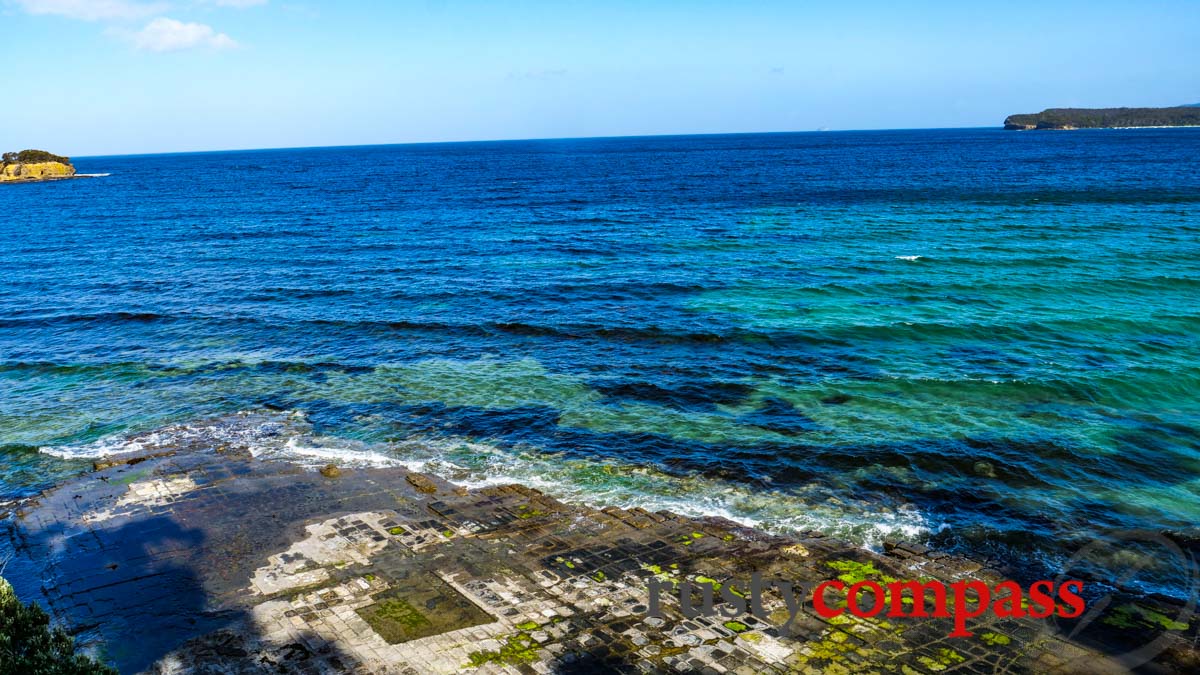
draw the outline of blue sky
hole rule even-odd
[[[1200,101],[1200,4],[1192,0],[1125,2],[880,2],[581,0],[340,0],[0,0],[1,81],[10,99],[0,131],[0,149],[39,147],[71,155],[514,138],[998,125],[1007,114],[1063,106],[1159,106]]]

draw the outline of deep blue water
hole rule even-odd
[[[241,410],[299,411],[314,430],[277,451],[300,461],[402,461],[471,484],[515,479],[575,500],[722,514],[778,530],[820,529],[875,546],[886,536],[916,538],[1017,564],[1053,565],[1090,538],[1119,527],[1150,528],[1195,544],[1200,504],[1200,130],[1169,129],[1023,133],[982,130],[853,132],[477,143],[258,151],[76,159],[78,170],[108,177],[0,187],[0,433],[2,498],[29,495],[86,466],[87,457],[121,448],[121,435]]]

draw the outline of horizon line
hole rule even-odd
[[[928,127],[860,129],[817,129],[801,130],[681,133],[584,136],[480,139],[431,141],[409,141],[359,144],[338,144],[330,145],[226,148],[206,150],[189,150],[116,154],[72,155],[71,159],[87,159],[129,157],[145,157],[171,155],[249,152],[265,152],[289,150],[317,150],[432,145],[445,145],[487,143],[511,143],[635,139],[776,135],[847,133],[877,133],[911,131],[996,130],[1003,131],[1003,126],[965,126],[961,127]]]

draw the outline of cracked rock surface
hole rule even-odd
[[[672,586],[681,582],[744,593],[752,574],[799,583],[837,578],[999,581],[999,572],[904,542],[879,555],[815,534],[790,539],[768,535],[723,520],[686,518],[665,512],[577,507],[520,485],[469,490],[401,468],[310,470],[286,462],[255,459],[234,428],[262,428],[252,414],[219,420],[220,433],[157,434],[141,455],[97,463],[98,470],[66,483],[16,510],[5,528],[16,550],[43,580],[44,601],[55,616],[124,672],[179,673],[452,673],[653,672],[754,673],[1126,672],[1137,665],[1151,672],[1197,672],[1196,622],[1182,608],[1146,599],[1114,598],[1103,616],[1082,627],[1049,620],[980,618],[969,623],[973,638],[949,638],[949,619],[820,618],[808,604],[790,624],[786,601],[775,592],[765,595],[766,621],[749,614],[685,617],[675,596],[663,594],[660,618],[648,616],[649,582]]]

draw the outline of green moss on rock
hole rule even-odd
[[[852,560],[837,560],[828,562],[827,566],[841,573],[837,578],[847,584],[852,585],[870,579],[877,579],[885,583],[897,582],[896,578],[886,575],[871,562],[860,562]]]
[[[1115,627],[1126,629],[1153,628],[1164,630],[1183,631],[1189,628],[1189,623],[1176,621],[1162,613],[1141,605],[1133,604],[1126,604],[1117,607],[1107,616],[1103,619],[1103,623]]]
[[[486,664],[493,663],[513,666],[530,663],[537,659],[537,653],[536,642],[528,635],[523,633],[507,637],[499,650],[485,650],[472,652],[468,655],[469,667],[477,668]]]

